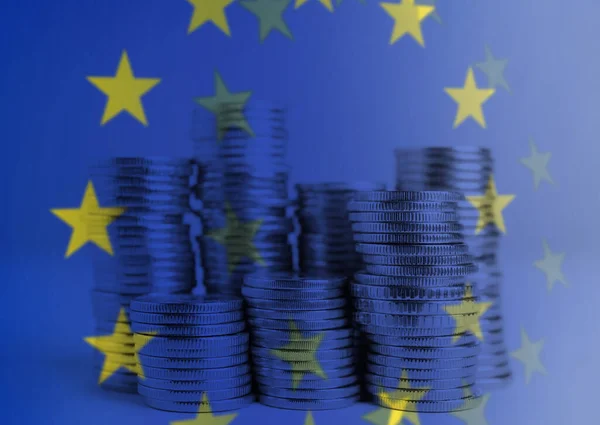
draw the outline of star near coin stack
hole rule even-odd
[[[478,267],[477,273],[469,277],[474,292],[482,302],[487,302],[486,311],[481,321],[482,337],[482,345],[478,368],[478,384],[481,388],[486,389],[502,386],[510,381],[511,373],[508,354],[504,341],[503,323],[501,307],[501,294],[502,272],[497,261],[497,253],[501,232],[497,227],[482,224],[495,223],[494,210],[496,191],[493,176],[494,163],[491,152],[488,148],[470,147],[452,148],[433,147],[421,149],[400,149],[396,151],[396,190],[447,190],[461,192],[465,197],[459,201],[458,213],[466,243],[469,247],[469,251]]]
[[[294,223],[289,210],[291,206],[288,193],[288,167],[285,162],[287,139],[285,128],[285,109],[271,104],[256,102],[248,105],[223,104],[217,117],[218,143],[215,161],[216,165],[204,170],[203,183],[199,190],[198,197],[204,206],[201,212],[203,231],[200,241],[204,274],[204,283],[209,293],[225,293],[240,294],[244,275],[257,271],[290,271],[293,267],[293,255],[288,236],[294,231]]]
[[[248,350],[248,335],[243,314],[243,300],[237,297],[152,294],[135,299],[131,304],[131,318],[135,344],[139,351],[140,366],[138,391],[147,405],[156,409],[178,412],[196,413],[203,407],[210,407],[213,412],[235,410],[251,404],[253,400]]]
[[[357,193],[348,208],[358,252],[363,255],[364,270],[356,273],[351,288],[356,311],[354,317],[368,341],[366,388],[377,404],[392,409],[413,412],[446,412],[474,407],[480,402],[479,391],[474,388],[478,349],[477,337],[469,332],[477,328],[479,307],[465,283],[465,277],[476,269],[461,236],[456,209],[461,194],[449,192],[416,192],[374,191]]]
[[[109,228],[109,236],[114,248],[114,257],[99,252],[93,260],[94,285],[92,295],[92,309],[96,324],[96,331],[104,336],[88,338],[89,343],[105,353],[103,359],[99,354],[97,361],[100,372],[100,383],[103,387],[125,391],[136,391],[137,361],[128,315],[129,304],[133,298],[150,292],[177,293],[189,292],[194,284],[193,262],[187,225],[183,223],[183,216],[188,211],[190,165],[189,159],[165,158],[115,158],[102,163],[92,170],[93,178],[98,184],[98,197],[108,204],[120,207],[122,214],[106,218],[114,221]]]
[[[313,410],[336,409],[349,406],[358,401],[359,387],[356,375],[352,333],[346,313],[346,277],[303,277],[289,273],[268,275],[264,274],[246,276],[242,290],[247,306],[247,315],[250,325],[253,370],[258,389],[260,402],[266,405],[286,409]]]

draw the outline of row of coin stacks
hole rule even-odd
[[[491,151],[487,148],[473,147],[450,148],[432,147],[420,149],[396,149],[396,189],[401,190],[450,190],[462,193],[463,197],[458,204],[458,213],[466,243],[479,271],[469,277],[475,294],[488,305],[481,322],[481,338],[482,348],[479,356],[478,375],[478,383],[484,390],[506,385],[512,379],[508,353],[505,345],[501,304],[502,270],[498,264],[497,255],[501,233],[499,229],[489,224],[494,222],[492,207],[496,190],[493,177],[494,163]]]
[[[189,180],[192,170],[190,159],[158,158],[116,158],[102,162],[92,169],[92,179],[97,189],[97,197],[114,208],[102,208],[102,215],[90,217],[91,223],[98,223],[98,227],[90,229],[92,236],[101,237],[105,228],[104,223],[113,222],[108,228],[114,255],[110,256],[103,252],[97,252],[93,260],[92,312],[96,322],[96,335],[115,334],[114,338],[108,343],[100,337],[87,338],[89,344],[109,350],[112,356],[97,356],[94,363],[98,373],[101,386],[118,391],[136,391],[138,366],[128,316],[130,303],[135,297],[152,292],[159,293],[183,293],[190,292],[194,284],[193,260],[190,245],[188,228],[184,221],[190,195]],[[125,366],[117,373],[109,375],[107,371],[113,367],[112,362]]]

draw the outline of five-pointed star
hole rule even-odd
[[[125,333],[131,334],[132,333],[126,313],[123,307],[120,310],[117,321],[115,324],[114,331],[112,335],[90,337],[83,338],[86,342],[104,354],[105,358],[98,383],[101,384],[109,378],[118,370],[122,367],[143,377],[138,354],[141,350],[153,337],[149,337],[141,340],[143,343],[135,345],[135,352],[131,355],[134,365],[123,361],[122,354],[114,353],[111,346],[122,344],[120,337]]]
[[[124,49],[119,63],[115,77],[87,77],[88,81],[101,91],[108,96],[101,123],[103,125],[123,111],[129,112],[134,117],[147,127],[147,121],[141,101],[141,97],[149,91],[160,82],[160,79],[150,78],[134,78],[133,71],[126,51]]]
[[[225,13],[225,9],[236,0],[187,0],[194,8],[192,17],[188,29],[188,34],[190,34],[203,25],[208,22],[212,22],[227,35],[231,36],[230,31]]]
[[[324,379],[328,378],[316,357],[317,352],[325,333],[321,333],[305,339],[295,323],[291,319],[290,324],[289,342],[278,349],[271,349],[271,354],[290,364],[292,372],[292,388],[296,389],[305,374],[312,373]],[[305,349],[308,344],[310,349]]]
[[[557,281],[561,283],[565,286],[569,286],[561,270],[562,263],[565,257],[565,252],[557,253],[553,253],[550,248],[546,240],[543,241],[544,258],[534,262],[534,266],[546,274],[547,287],[549,292],[551,291],[555,282]]]
[[[465,290],[465,296],[460,304],[447,305],[443,308],[447,313],[455,318],[457,331],[453,337],[453,343],[460,339],[459,329],[464,329],[473,333],[479,340],[483,340],[483,336],[480,325],[480,317],[492,306],[492,302],[474,302],[471,300],[473,296],[472,291],[472,286],[467,283]],[[476,314],[472,314],[474,310]]]
[[[232,93],[226,87],[219,73],[215,71],[215,95],[211,97],[204,97],[194,98],[194,101],[216,115],[218,126],[218,138],[221,139],[224,133],[224,129],[219,125],[220,109],[221,105],[226,104],[238,104],[242,109],[248,101],[253,92],[249,91]],[[254,137],[254,133],[244,116],[242,114],[238,120],[234,122],[228,119],[227,124],[229,128],[236,127],[246,131],[250,136]]]
[[[529,140],[531,153],[530,157],[521,158],[520,162],[531,170],[533,174],[535,191],[537,190],[541,181],[545,180],[554,185],[554,182],[547,169],[547,165],[551,157],[551,152],[539,153],[533,139]]]
[[[459,410],[451,412],[452,415],[462,420],[468,425],[489,425],[485,417],[485,408],[490,397],[490,394],[484,394],[481,398],[481,402],[475,408],[466,410]],[[473,393],[465,386],[464,394],[464,398],[471,397]]]
[[[485,62],[481,62],[474,65],[485,73],[488,79],[488,87],[493,88],[502,87],[510,93],[510,89],[504,77],[503,73],[509,60],[505,59],[495,59],[493,56],[491,51],[487,45],[485,47],[485,54],[486,58]]]
[[[432,6],[436,9],[431,13],[431,17],[441,24],[442,22],[441,18],[438,13],[437,11],[437,7],[436,6],[437,0],[416,0],[416,4],[419,5],[423,5]]]
[[[547,372],[540,360],[540,353],[543,348],[544,341],[540,340],[534,343],[531,342],[527,334],[523,328],[521,328],[521,348],[511,353],[511,356],[517,359],[523,363],[525,368],[525,381],[527,385],[530,381],[533,373],[536,371],[546,376]]]
[[[253,242],[254,237],[261,226],[262,220],[257,220],[245,223],[240,222],[229,204],[225,207],[226,213],[226,224],[224,228],[208,231],[207,236],[212,238],[224,246],[227,249],[229,273],[239,264],[241,258],[246,257],[263,266],[264,262]]]
[[[315,425],[315,423],[311,412],[309,410],[306,415],[304,425]]]
[[[197,416],[193,419],[187,420],[171,421],[169,425],[227,425],[237,417],[237,413],[226,414],[217,416],[214,416],[211,409],[207,394],[204,392],[201,399]]]
[[[123,208],[114,207],[100,208],[92,182],[88,181],[83,199],[79,209],[51,209],[50,212],[73,228],[71,236],[65,256],[65,258],[68,258],[87,243],[92,242],[111,255],[113,255],[113,251],[108,233],[107,228],[115,219],[126,210]]]
[[[495,93],[495,89],[488,88],[482,89],[477,88],[472,68],[469,68],[467,74],[464,87],[460,88],[445,88],[446,93],[458,104],[458,109],[453,126],[454,129],[469,117],[472,117],[481,127],[486,128],[485,119],[483,113],[482,105]]]
[[[502,213],[503,209],[507,207],[512,202],[516,195],[499,195],[497,191],[493,175],[491,175],[489,181],[487,191],[481,196],[466,196],[467,200],[476,208],[479,210],[479,217],[475,232],[476,235],[489,224],[495,225],[502,233],[506,233],[506,230]]]
[[[260,39],[262,43],[274,28],[279,31],[292,40],[292,35],[287,25],[283,19],[282,15],[289,5],[292,0],[245,0],[239,3],[252,13],[259,19],[260,31]]]
[[[331,12],[335,11],[333,10],[332,0],[318,0],[321,4]],[[302,6],[309,1],[307,0],[295,0],[295,9],[297,9]]]
[[[410,34],[423,48],[425,45],[421,30],[421,22],[428,16],[434,12],[435,7],[428,5],[421,5],[415,4],[415,0],[401,0],[401,3],[380,3],[380,5],[394,20],[394,26],[390,42],[391,45],[406,34]]]
[[[399,381],[398,388],[391,392],[387,392],[380,390],[378,394],[379,399],[386,408],[391,409],[389,417],[386,425],[399,425],[404,417],[414,425],[420,425],[420,419],[417,412],[413,411],[406,411],[406,403],[411,402],[418,401],[422,399],[430,389],[425,387],[421,388],[413,388],[410,386],[409,379],[407,372],[403,370]]]

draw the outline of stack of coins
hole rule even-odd
[[[379,405],[400,410],[426,412],[446,412],[474,407],[479,403],[478,390],[473,388],[479,348],[475,337],[467,332],[467,325],[477,318],[476,306],[465,283],[465,276],[476,270],[461,234],[456,209],[461,194],[449,192],[398,192],[375,191],[358,193],[348,207],[358,251],[363,255],[364,270],[355,274],[351,289],[356,310],[355,319],[369,341],[367,360],[366,389]],[[464,391],[469,391],[475,395],[464,397]]]
[[[298,239],[299,267],[303,273],[313,275],[340,275],[349,277],[361,268],[360,255],[356,253],[352,236],[351,225],[348,219],[346,206],[356,191],[375,190],[385,190],[385,184],[356,183],[352,184],[338,183],[320,183],[316,184],[297,184],[298,198],[297,215],[300,227],[300,235]]]
[[[205,396],[210,404],[211,411],[230,411],[249,405],[253,400],[248,348],[248,336],[243,315],[243,300],[239,297],[149,294],[138,298],[131,303],[131,318],[135,344],[139,351],[140,371],[138,390],[147,405],[156,409],[179,412],[197,413],[201,407],[206,407]]]
[[[97,188],[97,195],[103,207],[118,207],[102,211],[106,216],[96,213],[90,220],[99,224],[97,228],[92,228],[91,232],[99,237],[107,232],[102,224],[114,220],[108,228],[108,235],[115,255],[111,256],[102,251],[95,254],[93,265],[94,287],[92,293],[92,312],[97,323],[96,332],[103,334],[121,333],[123,346],[114,348],[130,361],[123,364],[133,364],[133,338],[128,329],[128,305],[134,297],[152,292],[181,293],[190,292],[194,284],[193,262],[187,225],[183,221],[184,214],[188,211],[189,181],[192,165],[188,159],[165,158],[125,158],[121,157],[102,162],[92,170],[92,176]],[[131,372],[113,375],[103,386],[122,391],[136,391],[135,373]]]
[[[246,274],[261,271],[290,271],[293,267],[293,255],[288,236],[295,230],[291,215],[288,191],[288,167],[285,163],[285,154],[287,143],[285,128],[285,109],[264,103],[255,103],[244,107],[237,104],[223,104],[218,115],[219,132],[222,138],[217,147],[215,166],[204,169],[202,184],[197,195],[203,205],[201,215],[203,234],[200,239],[205,286],[209,293],[224,293],[239,294]]]
[[[262,275],[250,275],[246,277],[242,292],[247,304],[247,314],[250,325],[253,369],[261,403],[269,406],[286,409],[313,410],[336,409],[353,405],[358,399],[359,388],[354,366],[352,330],[346,316],[346,277],[304,277],[288,273],[269,276]]]
[[[469,278],[475,293],[481,300],[493,303],[482,318],[483,339],[478,369],[478,385],[485,390],[504,385],[509,382],[512,375],[509,364],[509,359],[504,340],[500,290],[502,279],[502,271],[498,265],[497,256],[501,234],[497,228],[488,226],[477,232],[477,225],[481,213],[466,198],[459,200],[458,215],[469,251],[478,267],[478,272]],[[487,190],[495,167],[490,149],[475,147],[447,148],[438,147],[410,150],[396,150],[396,190],[447,190],[461,192],[464,196],[473,195],[482,196]],[[485,213],[492,214],[491,208],[492,198],[480,208]]]

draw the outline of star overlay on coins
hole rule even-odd
[[[50,212],[73,228],[66,253],[64,258],[68,258],[90,241],[109,254],[114,255],[107,228],[118,216],[124,213],[125,209],[117,207],[110,207],[104,208],[100,207],[92,182],[88,181],[82,202],[80,208],[68,209],[51,209]]]
[[[380,407],[375,410],[362,416],[362,419],[371,423],[375,425],[401,425],[404,415],[408,413],[402,409],[396,410],[391,409],[383,407]],[[395,406],[400,407],[404,408],[404,406]]]
[[[530,137],[529,143],[531,152],[531,156],[522,158],[519,159],[521,163],[532,171],[534,182],[534,189],[537,190],[541,182],[544,181],[554,184],[554,182],[547,169],[548,162],[551,158],[551,152],[541,153],[539,152],[533,140]]]
[[[171,421],[169,425],[227,425],[233,421],[238,415],[237,413],[226,414],[215,416],[212,412],[207,394],[204,392],[201,399],[197,416],[195,418],[188,420]]]
[[[208,231],[206,235],[214,239],[226,248],[228,257],[228,267],[230,272],[237,266],[243,257],[246,257],[261,265],[265,264],[253,242],[254,237],[261,226],[262,220],[256,220],[244,223],[240,222],[229,204],[225,206],[226,218],[226,225],[224,228]]]
[[[331,12],[335,11],[333,10],[332,0],[318,0],[325,8]],[[297,9],[299,8],[308,2],[308,0],[295,0],[295,3],[294,8]]]
[[[553,253],[550,248],[545,238],[542,242],[544,253],[544,258],[534,262],[534,266],[540,270],[545,274],[547,283],[548,293],[552,290],[555,282],[560,282],[566,287],[568,287],[568,283],[565,278],[561,270],[561,267],[565,257],[565,252],[557,253]]]
[[[232,4],[235,0],[187,0],[194,8],[192,16],[188,28],[188,34],[190,34],[203,25],[208,22],[212,22],[217,27],[228,36],[231,36],[230,30],[225,13],[225,8]]]
[[[405,369],[403,370],[397,389],[391,392],[379,391],[378,396],[384,406],[391,410],[387,425],[399,425],[404,417],[414,425],[420,425],[420,419],[417,412],[406,411],[406,405],[408,400],[415,401],[420,401],[431,388],[412,388],[408,382],[409,377]]]
[[[486,44],[485,49],[485,55],[486,57],[485,62],[476,63],[475,66],[483,72],[485,73],[488,79],[488,87],[493,88],[501,87],[510,93],[510,89],[504,77],[503,73],[508,62],[508,59],[495,59],[490,49]]]
[[[194,98],[194,101],[216,115],[218,123],[219,113],[219,109],[221,105],[226,103],[237,104],[243,107],[248,101],[253,92],[249,91],[231,93],[224,83],[222,78],[218,72],[215,72],[215,95],[211,97],[202,97]],[[250,136],[254,137],[254,133],[244,116],[242,115],[241,119],[235,122],[235,126],[247,132]],[[223,135],[223,130],[219,127],[218,138],[221,139]],[[229,122],[228,122],[229,126],[233,125]]]
[[[476,235],[489,224],[495,225],[502,233],[506,233],[506,229],[502,212],[514,199],[515,195],[511,194],[507,195],[499,195],[497,191],[493,175],[491,174],[486,191],[482,196],[466,196],[466,198],[473,206],[479,210],[479,217],[475,232]]]
[[[313,420],[312,412],[308,411],[306,415],[304,425],[315,425],[314,418]]]
[[[485,102],[495,93],[495,89],[488,88],[484,89],[478,88],[474,77],[473,69],[469,67],[466,77],[464,87],[454,88],[444,88],[445,92],[458,104],[458,110],[454,121],[453,128],[456,128],[468,118],[470,117],[478,123],[482,128],[486,128],[486,124],[482,107]]]
[[[401,0],[401,3],[380,3],[380,6],[384,9],[386,13],[394,19],[394,25],[389,44],[393,44],[406,34],[410,34],[417,43],[423,47],[425,46],[421,28],[421,22],[427,17],[434,12],[435,7],[428,5],[421,5],[415,4],[415,0]]]
[[[109,335],[89,337],[83,338],[87,343],[101,352],[105,355],[105,357],[98,384],[101,384],[112,376],[115,372],[121,368],[125,368],[134,373],[137,373],[143,380],[143,373],[141,369],[138,353],[153,337],[144,338],[144,343],[140,345],[136,344],[134,352],[132,356],[135,363],[135,365],[124,363],[120,354],[113,352],[112,345],[121,345],[122,343],[120,338],[121,334],[132,334],[131,328],[124,308],[121,308],[115,325],[113,334]]]
[[[154,78],[135,78],[133,72],[126,50],[125,49],[122,53],[115,77],[109,77],[91,76],[86,79],[99,90],[105,94],[108,98],[101,121],[102,126],[123,111],[126,111],[147,127],[148,124],[141,100],[141,97],[151,90],[155,86],[160,82],[160,79]]]
[[[463,410],[458,410],[450,413],[454,416],[462,420],[467,425],[489,425],[485,417],[485,409],[490,397],[490,394],[485,394],[481,396],[481,403],[475,407],[471,409]],[[471,390],[467,387],[465,387],[464,392],[464,399],[472,396]]]
[[[521,348],[511,353],[511,356],[523,363],[525,370],[525,384],[529,383],[534,372],[538,372],[546,376],[547,372],[539,357],[545,341],[541,340],[535,342],[531,342],[524,328],[521,328]]]
[[[448,305],[443,308],[448,314],[453,316],[456,322],[456,327],[457,331],[453,337],[453,343],[459,340],[461,336],[457,333],[459,329],[464,329],[473,333],[479,340],[483,340],[483,334],[480,325],[480,317],[492,306],[493,302],[476,302],[474,303],[469,300],[473,298],[472,287],[469,283],[465,288],[465,293],[463,301],[459,304]],[[474,307],[477,314],[465,314],[468,312],[472,312]]]
[[[316,358],[317,351],[323,339],[324,334],[320,333],[308,338],[304,338],[294,321],[290,320],[289,342],[285,345],[277,349],[272,349],[270,354],[286,362],[290,363],[292,374],[292,389],[296,389],[299,385],[304,375],[308,373],[312,373],[326,380],[327,376],[323,370],[319,362]],[[301,361],[293,357],[300,353],[304,355],[309,351],[311,360],[306,361],[303,356]],[[299,364],[305,365],[309,364],[308,370],[304,367],[301,369],[298,368]],[[309,350],[305,349],[308,343],[311,347]]]
[[[260,32],[260,39],[262,43],[273,30],[277,30],[290,39],[294,39],[288,27],[283,18],[283,12],[287,9],[291,2],[291,0],[245,0],[240,2],[241,5],[256,16],[259,20]]]

